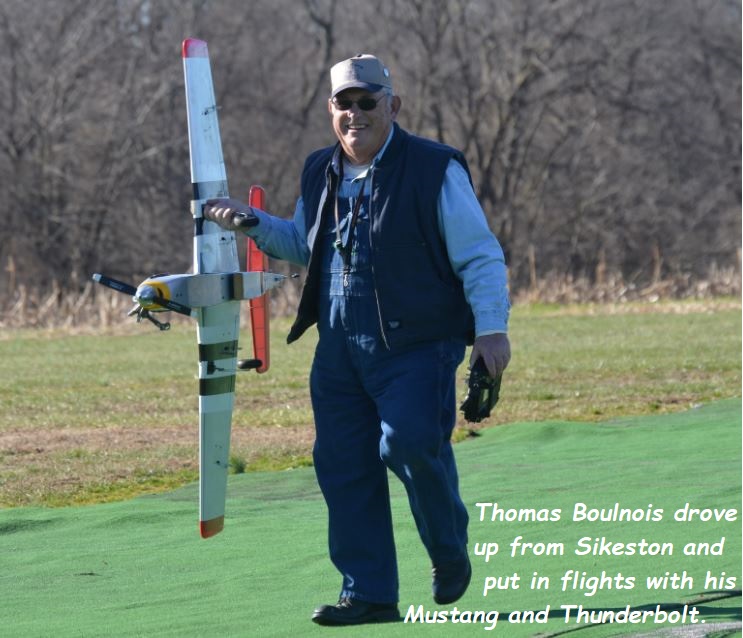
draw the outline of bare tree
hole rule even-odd
[[[491,226],[506,247],[514,291],[546,273],[601,278],[608,270],[637,283],[675,274],[702,278],[710,267],[737,263],[740,242],[741,70],[740,3],[729,0],[677,0],[671,4],[619,0],[588,4],[579,0],[381,0],[254,0],[92,0],[6,0],[0,7],[0,37],[7,46],[0,67],[0,199],[4,204],[0,268],[14,271],[0,276],[0,299],[7,299],[19,282],[38,288],[57,280],[74,289],[96,269],[129,279],[167,268],[186,269],[190,262],[189,174],[180,42],[189,35],[209,40],[231,194],[244,197],[249,183],[262,183],[269,188],[269,210],[285,217],[294,210],[303,160],[311,149],[334,142],[327,118],[328,68],[336,61],[361,52],[377,53],[391,68],[403,101],[402,126],[463,149]]]

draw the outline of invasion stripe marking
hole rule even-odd
[[[228,197],[228,186],[226,180],[219,180],[215,181],[206,181],[192,182],[193,198],[195,200],[199,200],[223,197]]]
[[[207,396],[231,393],[235,391],[235,386],[236,374],[219,377],[209,378],[203,379],[199,379],[199,392],[200,396]]]
[[[199,358],[201,362],[211,361],[219,359],[223,359],[236,356],[237,352],[238,341],[236,340],[207,344],[198,344]]]
[[[204,220],[200,202],[204,200],[225,197],[229,197],[228,192],[227,180],[218,180],[216,181],[204,181],[192,183],[193,197],[191,208],[195,223],[194,230],[194,236],[199,236],[203,235],[203,230]]]
[[[195,224],[194,225],[194,236],[197,237],[203,235],[203,227],[205,221],[203,217],[199,217],[194,220]]]

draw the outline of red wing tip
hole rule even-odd
[[[194,38],[186,38],[182,44],[182,58],[197,57],[208,57],[208,52],[207,43],[202,40]]]
[[[258,185],[251,185],[249,191],[249,204],[253,206],[262,210],[265,210],[265,202],[266,194],[265,190],[262,186]]]
[[[200,533],[202,538],[205,539],[214,536],[223,530],[224,524],[224,515],[216,518],[205,521],[200,521]]]

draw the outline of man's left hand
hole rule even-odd
[[[470,369],[478,358],[482,358],[490,376],[494,378],[503,373],[509,363],[511,356],[510,343],[506,333],[496,333],[494,334],[479,336],[475,340],[470,358]]]

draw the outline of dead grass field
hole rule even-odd
[[[195,375],[195,329],[187,323],[177,323],[169,333],[159,334],[149,326],[124,324],[95,335],[91,327],[48,330],[0,330],[0,506],[46,505],[55,506],[123,499],[142,493],[165,490],[198,479],[198,423]],[[597,421],[625,415],[676,411],[721,398],[741,395],[741,305],[736,298],[661,303],[646,301],[607,304],[518,304],[512,313],[511,334],[514,357],[504,382],[501,402],[485,427],[516,421],[566,420]],[[315,338],[309,334],[292,347],[282,343],[289,323],[281,318],[272,325],[273,364],[269,374],[246,373],[238,379],[232,442],[233,472],[288,468],[309,464],[314,432],[306,382]],[[456,435],[461,439],[472,432],[461,420]],[[459,393],[463,395],[465,368],[461,367]],[[250,348],[247,334],[242,347]]]

